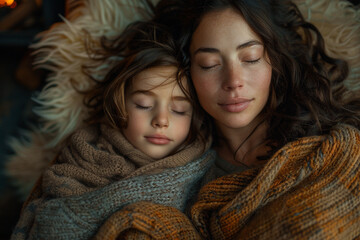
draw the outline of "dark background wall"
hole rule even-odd
[[[3,173],[3,165],[11,151],[7,144],[7,137],[18,135],[20,128],[25,128],[27,123],[36,120],[31,110],[33,104],[30,97],[38,91],[43,83],[45,73],[32,70],[31,63],[31,57],[29,54],[28,45],[33,42],[36,34],[48,28],[55,22],[60,21],[59,14],[64,15],[65,4],[65,0],[18,0],[16,8],[4,7],[0,8],[0,197],[0,240],[10,239],[9,238],[15,223],[17,222],[22,203],[16,195],[14,188],[9,183]]]

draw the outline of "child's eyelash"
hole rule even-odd
[[[174,113],[181,115],[185,115],[187,113],[185,111],[183,112],[172,110]]]
[[[135,104],[135,106],[137,109],[144,110],[148,110],[152,108],[152,106],[146,106]],[[185,111],[180,111],[172,110],[172,112],[176,113],[174,114],[182,115],[186,115],[187,112]]]
[[[144,106],[136,104],[136,108],[140,109],[144,109],[145,110],[151,108],[151,106]]]

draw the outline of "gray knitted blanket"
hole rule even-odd
[[[56,162],[45,172],[41,182],[33,191],[29,201],[25,204],[19,221],[12,235],[12,239],[88,239],[92,237],[111,214],[131,203],[142,201],[150,201],[162,205],[174,207],[184,212],[188,200],[197,191],[201,179],[212,164],[215,157],[214,151],[209,150],[204,153],[208,146],[204,146],[199,142],[165,159],[154,161],[131,146],[121,134],[105,126],[98,128],[89,128],[81,130],[75,134],[71,139],[69,147],[65,148]]]

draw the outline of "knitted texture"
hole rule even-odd
[[[210,167],[215,156],[213,151],[202,152],[209,146],[202,146],[201,142],[196,142],[191,146],[169,157],[155,161],[133,148],[120,133],[102,125],[99,129],[95,127],[87,128],[78,131],[71,139],[69,147],[65,148],[56,162],[45,173],[39,184],[33,191],[23,210],[19,221],[11,239],[89,239],[109,216],[128,204],[144,200],[176,208],[183,212],[188,199],[196,192],[202,177]],[[125,152],[123,157],[118,153]]]
[[[201,189],[197,202],[192,206],[191,213],[192,221],[201,234],[201,239],[336,239],[358,239],[360,235],[360,193],[359,189],[360,181],[360,151],[359,147],[360,139],[360,133],[357,129],[343,125],[339,125],[327,136],[306,137],[285,146],[274,155],[262,169],[254,169],[243,172],[222,177],[211,182]],[[187,217],[174,208],[149,203],[139,202],[128,206],[113,214],[102,226],[94,239],[199,239],[197,231],[191,226]]]
[[[201,156],[205,149],[209,148],[210,141],[205,145],[199,140],[195,142],[177,154],[166,157],[156,161],[132,146],[121,133],[105,125],[98,126],[92,126],[79,130],[71,137],[69,146],[64,149],[58,159],[57,164],[52,165],[49,169],[44,172],[43,181],[43,191],[48,195],[55,197],[64,197],[70,195],[77,195],[106,185],[112,182],[120,179],[133,177],[145,174],[160,172],[166,169],[184,165]]]
[[[335,127],[329,136],[318,136],[302,138],[285,146],[275,154],[261,170],[255,169],[241,173],[225,176],[214,181],[202,188],[197,201],[191,209],[192,221],[205,239],[311,239],[353,239],[360,236],[360,131],[354,128],[343,124]]]
[[[289,143],[277,152],[262,169],[254,169],[243,172],[222,177],[211,182],[202,188],[196,201],[191,210],[192,221],[204,239],[357,239],[360,235],[360,170],[360,133],[358,129],[345,125],[339,125],[334,128],[329,135],[308,137]],[[140,235],[145,239],[154,238],[151,231],[160,231],[168,226],[176,226],[176,230],[183,229],[192,232],[187,216],[179,214],[179,210],[165,206],[159,210],[163,215],[153,208],[140,203],[129,205],[130,209],[123,209],[127,215],[119,209],[101,226],[98,236],[109,231],[109,236],[113,237],[118,233],[127,236]],[[175,239],[191,239],[188,234],[183,236]],[[87,208],[94,207],[88,204]]]
[[[189,219],[181,212],[174,208],[148,202],[138,202],[127,206],[123,209],[113,214],[103,225],[95,236],[94,240],[100,240],[104,239],[111,240],[119,239],[134,240],[157,239],[171,240],[172,239],[183,239],[190,240],[201,239],[200,235],[197,232]]]

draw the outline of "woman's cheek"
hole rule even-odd
[[[194,86],[197,92],[200,93],[204,91],[209,92],[211,92],[211,89],[216,88],[217,82],[217,73],[213,70],[206,70],[208,71],[201,69],[195,69],[191,71],[191,74],[193,81]]]

